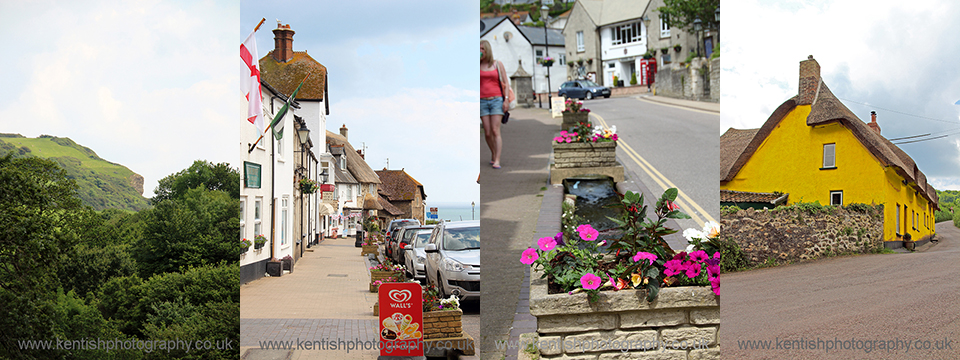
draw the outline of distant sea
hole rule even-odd
[[[430,207],[438,207],[438,217],[441,219],[453,221],[468,220],[472,220],[471,216],[472,216],[471,208],[469,205],[465,206],[461,205],[433,205],[427,204],[426,212],[429,214]],[[475,219],[479,219],[479,206],[476,207]]]

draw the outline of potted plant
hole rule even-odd
[[[629,191],[620,198],[620,217],[610,217],[619,227],[613,232],[618,235],[600,241],[598,231],[575,215],[572,202],[564,202],[561,220],[561,232],[554,237],[540,238],[537,247],[523,251],[521,262],[531,266],[530,312],[537,318],[538,333],[544,336],[564,338],[571,335],[581,335],[591,330],[569,325],[571,320],[584,324],[612,324],[602,330],[650,333],[655,341],[673,341],[687,334],[696,333],[708,348],[716,349],[719,323],[719,292],[720,254],[713,242],[719,238],[719,225],[708,222],[703,231],[692,229],[683,232],[690,245],[686,251],[674,252],[662,237],[677,232],[665,226],[668,219],[688,218],[674,202],[678,193],[676,188],[666,190],[650,210],[656,217],[647,218],[648,208],[641,195]],[[553,351],[550,355],[574,355],[583,349]],[[606,349],[599,356],[617,356],[620,350]]]
[[[574,120],[568,118],[579,114],[574,112],[569,114],[564,112],[564,125],[570,130],[562,130],[559,135],[553,139],[552,146],[554,162],[552,166],[558,169],[565,168],[588,168],[616,166],[616,152],[618,136],[615,127],[606,130],[601,126],[594,126],[586,116],[587,112],[580,112],[581,118]],[[571,125],[567,121],[579,121]],[[576,111],[576,105],[570,107]]]
[[[588,58],[590,59],[586,59],[588,60],[586,61],[588,65],[592,64],[593,60],[592,58]]]
[[[682,48],[683,47],[679,44],[674,45],[674,49],[677,53],[681,52]]]
[[[283,263],[275,258],[273,258],[266,263],[266,271],[269,276],[274,277],[278,277],[282,276],[283,272]]]
[[[283,265],[282,270],[286,270],[291,272],[292,274],[293,270],[293,259],[290,255],[286,255],[281,259],[282,267]]]
[[[588,121],[588,118],[590,110],[583,107],[583,102],[572,99],[567,99],[565,102],[565,107],[562,112],[563,118],[561,129],[564,130],[568,130],[577,124]]]
[[[915,251],[915,243],[912,239],[912,235],[908,233],[905,233],[903,237],[903,247],[911,251]]]
[[[405,271],[403,267],[404,266],[391,264],[388,259],[384,262],[376,265],[369,268],[371,277],[370,284],[370,292],[376,292],[379,285],[385,281],[383,280],[389,278],[400,279],[404,278]],[[378,280],[380,283],[376,283]]]
[[[240,245],[241,255],[245,254],[253,244],[251,241],[244,238],[244,239],[241,240]]]
[[[314,180],[307,178],[299,180],[299,187],[302,193],[307,194],[311,194],[315,192],[319,187],[318,183]]]
[[[258,250],[262,249],[267,241],[266,237],[262,234],[260,234],[255,236],[254,245],[254,250]]]
[[[549,67],[553,65],[555,61],[553,58],[549,57],[544,57],[539,60],[539,62],[542,66]]]
[[[584,62],[585,61],[581,58],[576,61],[579,66],[583,66]]]
[[[669,47],[664,47],[659,50],[661,50],[661,54],[666,55],[668,53]]]
[[[457,297],[452,295],[448,298],[440,298],[436,285],[431,284],[427,286],[423,286],[423,339],[454,338],[462,336],[462,311],[459,307],[459,301]]]

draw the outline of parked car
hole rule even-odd
[[[562,83],[558,91],[558,96],[569,98],[585,99],[589,100],[601,96],[605,98],[609,98],[611,94],[611,90],[608,87],[599,85],[592,81],[588,80],[573,80]]]
[[[426,256],[425,269],[428,283],[436,284],[441,296],[446,297],[450,295],[456,296],[462,300],[479,300],[480,294],[480,221],[475,219],[470,221],[442,222],[436,225],[424,249]]]
[[[404,254],[403,247],[411,243],[419,228],[420,230],[423,226],[410,225],[405,227],[400,228],[395,241],[390,244],[391,247],[390,251],[392,260],[398,264],[404,264]]]
[[[434,226],[432,225],[422,226],[423,227],[408,228],[410,232],[415,232],[410,245],[403,247],[403,255],[405,267],[408,271],[409,277],[424,283],[426,278],[425,266],[426,260],[426,255],[424,251],[424,247],[428,242]]]
[[[385,256],[391,256],[390,245],[395,239],[397,234],[397,230],[402,227],[409,226],[420,225],[419,220],[415,219],[395,219],[390,222],[387,226],[384,235],[384,241],[386,245]]]

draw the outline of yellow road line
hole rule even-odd
[[[685,110],[703,113],[706,114],[719,116],[719,112],[705,110],[689,107],[677,105],[656,101],[649,100],[642,97],[637,97],[634,99],[644,102],[652,104],[658,105],[680,109]]]
[[[622,139],[618,139],[618,143],[623,146],[624,150],[631,159],[661,187],[664,191],[669,188],[678,188],[678,195],[677,204],[680,205],[690,217],[702,227],[706,222],[698,216],[696,212],[691,210],[696,210],[706,218],[706,221],[717,222],[706,211],[688,196],[661,173],[657,170]],[[591,113],[600,123],[605,128],[610,128],[603,118],[595,113]],[[688,207],[686,203],[691,204]]]

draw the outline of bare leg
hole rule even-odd
[[[491,162],[494,162],[496,156],[495,149],[496,145],[495,140],[493,137],[494,132],[493,127],[492,115],[488,115],[484,116],[481,116],[481,118],[484,130],[485,140],[491,152]]]
[[[493,162],[492,166],[496,167],[500,167],[500,163],[502,148],[502,140],[500,131],[502,115],[490,115],[491,134],[493,145],[491,149]]]

